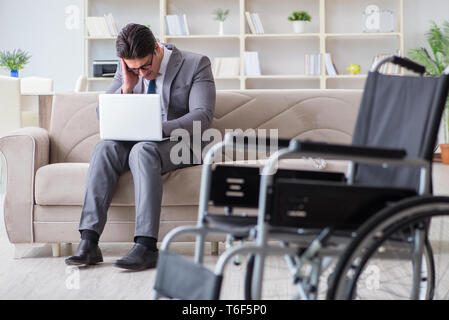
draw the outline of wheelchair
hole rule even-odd
[[[368,74],[351,146],[307,141],[278,139],[278,150],[270,156],[262,171],[258,168],[214,163],[214,157],[228,147],[243,150],[255,148],[259,140],[226,134],[224,141],[213,146],[206,155],[203,163],[198,218],[198,225],[178,227],[167,234],[162,243],[153,293],[155,298],[165,297],[179,299],[219,299],[226,265],[232,260],[239,265],[242,256],[247,256],[244,292],[244,299],[263,299],[267,260],[273,256],[284,256],[294,290],[290,297],[301,299],[423,299],[448,298],[444,277],[449,275],[449,247],[442,238],[449,229],[449,197],[434,196],[432,188],[432,163],[435,144],[449,89],[449,71],[438,77],[424,77],[425,68],[405,58],[394,56],[380,61]],[[349,161],[347,174],[333,172],[278,169],[281,159],[306,157]],[[205,238],[210,233],[221,233],[227,236],[228,245],[239,239],[243,244],[228,247],[219,257],[214,271],[204,265]],[[177,236],[190,233],[196,234],[195,255],[193,260],[169,251],[170,244]],[[420,75],[394,76],[377,72],[384,63],[394,63]],[[233,214],[237,208],[257,209],[257,216]],[[210,206],[225,208],[222,213],[212,213]]]

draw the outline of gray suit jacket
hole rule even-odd
[[[193,128],[193,121],[200,121],[202,131],[210,127],[212,122],[215,108],[216,90],[210,62],[208,57],[195,53],[178,50],[173,44],[164,44],[172,53],[169,61],[164,79],[162,94],[162,98],[167,111],[167,121],[163,123],[163,132],[164,136],[170,136],[171,132],[179,127],[187,130],[191,135]],[[112,83],[105,93],[120,94],[123,82],[121,62],[119,64]],[[144,94],[144,78],[140,76],[137,84],[134,88],[133,93],[140,94]]]

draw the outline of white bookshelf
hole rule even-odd
[[[373,38],[392,37],[396,37],[401,38],[402,34],[398,32],[392,32],[390,33],[330,33],[324,34],[325,39],[326,38]]]
[[[397,50],[404,53],[403,0],[375,0],[376,4],[382,9],[394,11],[395,20],[395,31],[388,33],[364,33],[362,29],[362,11],[372,2],[356,0],[280,0],[276,1],[260,0],[227,0],[215,1],[197,0],[193,6],[191,0],[131,0],[126,4],[116,0],[84,0],[84,26],[86,17],[112,13],[120,28],[130,22],[149,24],[158,40],[165,43],[173,43],[180,49],[203,53],[212,60],[217,57],[240,57],[240,75],[231,77],[216,77],[217,89],[299,88],[362,88],[373,59],[378,53],[393,52]],[[89,37],[84,27],[84,72],[87,77],[90,89],[98,90],[99,86],[105,89],[112,78],[93,78],[92,73],[92,62],[96,59],[102,60],[115,59],[115,37]],[[305,75],[304,55],[321,53],[322,58],[327,51],[331,53],[339,72],[338,76],[329,76],[326,72],[324,58],[321,59],[321,73],[317,75]],[[175,36],[166,34],[165,15],[186,13],[191,36]],[[287,20],[287,16],[294,10],[307,10],[312,16],[312,21],[306,28],[306,33],[295,34],[291,25]],[[244,51],[258,51],[262,74],[258,76],[245,76],[244,71]],[[265,34],[251,34],[246,22],[245,11],[255,12],[259,14],[265,30]],[[230,14],[225,23],[225,35],[218,35],[218,23],[212,19],[212,11],[217,8],[230,8]],[[345,68],[351,63],[361,64],[361,75],[349,75]]]
[[[248,79],[320,79],[320,76],[318,75],[305,75],[299,74],[301,75],[270,75],[250,76],[243,76],[243,78]]]
[[[118,37],[113,36],[107,37],[98,37],[86,36],[85,39],[88,40],[114,40]]]
[[[340,75],[334,76],[326,75],[325,78],[328,79],[365,79],[367,76],[367,74],[359,74],[357,75]]]
[[[166,35],[164,38],[169,41],[169,40],[182,39],[210,39],[214,40],[221,39],[239,39],[240,37],[240,35],[196,35],[184,36],[182,35],[178,36]]]
[[[317,40],[320,36],[320,34],[316,33],[306,33],[302,34],[288,33],[283,33],[281,34],[244,34],[244,38],[246,39],[253,38],[271,38],[288,39],[292,39],[311,38],[317,38]]]

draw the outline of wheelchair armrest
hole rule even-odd
[[[322,142],[303,141],[297,140],[291,140],[289,146],[289,150],[293,152],[300,152],[313,153],[318,156],[323,155],[332,155],[354,157],[372,158],[393,159],[404,159],[407,155],[406,150],[398,149],[382,148],[358,146],[335,144],[330,144]]]

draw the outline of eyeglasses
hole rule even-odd
[[[139,73],[139,70],[148,71],[152,66],[152,65],[154,54],[151,57],[150,61],[141,66],[137,68],[131,68],[127,67],[127,70],[133,72],[137,74]]]

